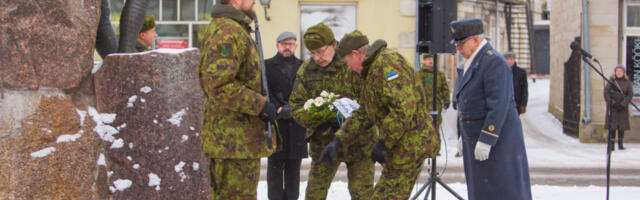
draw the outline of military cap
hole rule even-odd
[[[150,16],[146,16],[144,22],[140,31],[140,32],[144,32],[149,30],[155,27],[156,26],[155,21],[155,17],[152,15],[148,15]]]
[[[432,58],[434,56],[430,54],[423,54],[422,58],[424,59],[428,58]]]
[[[305,32],[304,37],[303,36],[305,46],[310,50],[314,50],[322,47],[326,45],[332,44],[335,40],[333,31],[327,26],[324,24],[320,23],[311,27]]]
[[[507,52],[503,54],[504,58],[514,58],[516,57],[515,53],[511,51],[507,51]]]
[[[353,32],[345,34],[342,39],[341,39],[337,48],[336,47],[336,52],[338,56],[343,57],[348,54],[351,53],[352,50],[356,50],[365,45],[369,44],[369,42],[368,38],[364,34],[357,30],[353,31]]]
[[[283,41],[287,39],[292,39],[297,40],[296,35],[291,32],[285,32],[281,33],[277,38],[277,41],[278,43]]]
[[[455,43],[457,41],[461,41],[465,39],[470,36],[476,35],[484,33],[483,27],[483,23],[480,19],[476,18],[471,18],[467,19],[464,19],[450,22],[450,26],[452,33],[452,37],[451,44]]]

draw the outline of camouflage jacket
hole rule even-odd
[[[417,72],[418,80],[420,80],[423,86],[425,93],[426,98],[425,100],[428,111],[432,110],[433,100],[433,70],[429,70],[422,68]],[[437,92],[436,101],[437,99],[436,107],[438,112],[442,112],[442,106],[445,104],[449,104],[450,100],[449,90],[446,78],[443,72],[438,71],[437,75]]]
[[[293,91],[289,100],[292,110],[292,116],[298,123],[307,128],[307,132],[305,138],[311,142],[315,142],[322,146],[327,144],[334,139],[336,130],[330,129],[322,133],[315,133],[315,129],[317,125],[313,125],[306,121],[301,116],[301,111],[305,102],[309,99],[318,97],[323,90],[337,94],[341,97],[347,97],[358,101],[360,90],[361,81],[355,72],[349,70],[345,62],[341,61],[335,56],[332,62],[325,67],[318,66],[311,58],[303,63],[297,73]],[[375,141],[374,134],[363,136],[359,143],[354,143],[353,146],[358,146],[362,145],[365,148],[372,146]],[[312,154],[321,152],[311,152]]]
[[[202,31],[204,40],[200,48],[202,53],[201,62],[199,66],[201,85],[208,98],[205,107],[205,113],[203,117],[203,127],[202,134],[203,152],[205,156],[213,158],[226,158],[239,159],[258,158],[271,155],[275,150],[267,148],[267,140],[265,130],[265,123],[257,117],[265,103],[265,98],[261,93],[261,74],[257,47],[250,34],[250,19],[239,11],[228,5],[215,5],[212,12],[212,19],[208,27]],[[275,145],[275,133],[273,139]]]
[[[363,129],[374,125],[378,127],[380,139],[389,151],[387,155],[387,164],[400,165],[435,155],[437,147],[437,138],[430,123],[420,123],[431,119],[425,109],[418,109],[425,104],[422,84],[417,81],[414,71],[400,54],[385,48],[387,42],[376,42],[367,53],[367,57],[363,63],[363,68],[361,72],[362,85],[361,106],[335,135],[345,143],[350,144]]]

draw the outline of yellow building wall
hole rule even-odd
[[[316,0],[272,0],[270,8],[267,9],[267,13],[271,20],[267,21],[265,18],[264,9],[257,0],[254,8],[258,16],[262,39],[263,49],[265,58],[269,58],[276,54],[275,43],[275,39],[281,32],[288,31],[292,32],[298,36],[299,45],[302,45],[300,31],[300,4],[325,4],[329,5],[342,4],[347,4],[356,5],[356,28],[366,34],[371,42],[377,39],[385,39],[388,43],[388,48],[396,50],[402,54],[410,63],[414,63],[414,56],[415,48],[401,47],[400,34],[410,35],[411,43],[414,44],[415,20],[415,1],[407,0],[331,0],[320,1]],[[401,16],[401,5],[403,10],[412,10],[414,15],[408,16]],[[295,56],[300,57],[299,46]]]

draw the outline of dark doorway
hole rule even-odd
[[[529,73],[534,74],[544,74],[548,75],[550,70],[549,69],[550,58],[549,35],[549,25],[536,25],[534,29],[535,29],[534,35],[535,41],[534,47],[535,55],[535,60],[536,68],[531,68],[536,70]]]
[[[564,83],[563,106],[563,132],[568,135],[576,137],[579,137],[580,107],[581,98],[580,100],[581,85],[581,55],[579,51],[573,51],[571,55],[564,65]],[[580,39],[579,37],[574,40],[580,44]]]

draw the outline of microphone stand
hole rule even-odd
[[[611,149],[612,145],[610,140],[611,136],[609,131],[607,138],[607,153],[606,174],[606,199],[609,200],[610,182],[610,176],[611,154]],[[581,52],[582,58],[585,63],[586,63],[609,84],[617,87],[617,85],[610,80],[606,78],[607,77],[593,65],[586,55]],[[629,103],[638,111],[640,111],[640,109],[632,102]],[[607,115],[611,116],[611,108],[608,108],[609,112],[608,111]],[[600,62],[596,59],[593,59],[597,64],[601,66]],[[618,88],[618,92],[624,95],[622,92],[621,88]],[[609,104],[606,105],[609,106]]]
[[[431,166],[430,177],[416,193],[410,200],[416,200],[420,194],[428,187],[425,194],[424,199],[427,200],[431,191],[431,199],[436,200],[436,183],[438,183],[444,187],[450,193],[458,199],[463,200],[464,199],[445,183],[441,179],[436,171],[436,154],[431,160]],[[437,127],[437,120],[440,115],[437,111],[437,77],[438,67],[437,63],[438,59],[438,54],[434,53],[433,57],[434,61],[433,74],[433,81],[432,88],[433,86],[432,99],[432,110],[429,112],[432,117],[432,123],[435,131],[441,136],[443,134],[439,134],[439,127]]]

